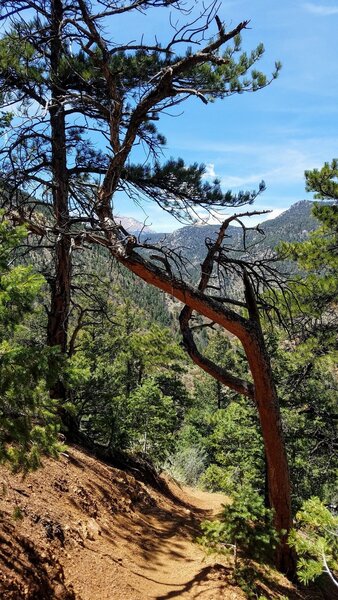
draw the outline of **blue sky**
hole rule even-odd
[[[204,162],[208,167],[208,174],[221,178],[223,189],[255,189],[263,178],[268,188],[256,203],[256,209],[273,209],[273,217],[300,199],[312,197],[304,192],[304,170],[317,167],[337,156],[338,118],[338,0],[303,2],[299,0],[285,0],[279,3],[268,0],[237,0],[222,3],[219,14],[230,30],[240,21],[250,19],[249,29],[243,34],[243,49],[249,51],[260,42],[264,43],[265,55],[258,67],[268,74],[273,70],[275,60],[280,60],[283,65],[279,78],[269,87],[259,92],[234,96],[207,106],[195,99],[180,107],[175,118],[164,116],[160,123],[160,129],[167,137],[166,156],[181,156],[188,162]],[[130,40],[139,38],[139,31],[144,32],[147,41],[151,41],[154,34],[168,36],[168,11],[156,10],[150,15],[126,16],[124,23],[119,22],[120,42],[126,41],[125,31],[129,32]],[[118,212],[143,220],[149,214],[148,224],[156,231],[169,231],[181,225],[160,210],[147,204],[143,209],[132,206],[124,199],[117,203]]]
[[[250,20],[248,28],[243,34],[243,50],[249,51],[263,41],[266,54],[257,66],[268,75],[273,71],[275,60],[281,60],[283,67],[279,77],[267,88],[258,92],[233,96],[205,106],[200,100],[193,98],[173,111],[174,117],[165,115],[160,120],[159,129],[167,138],[165,158],[182,156],[187,163],[197,162],[206,164],[210,180],[216,176],[220,179],[224,190],[256,189],[263,178],[268,189],[256,200],[256,210],[272,209],[271,218],[303,198],[313,198],[304,190],[304,170],[319,167],[326,161],[338,156],[338,0],[309,1],[289,0],[278,2],[271,0],[231,0],[221,2],[218,14],[229,30],[241,21]],[[143,34],[145,43],[154,43],[155,36],[164,44],[170,39],[172,31],[169,24],[170,9],[155,9],[145,14],[137,12],[113,18],[109,25],[109,37],[122,44],[140,40]],[[137,206],[122,195],[115,203],[116,212],[143,221],[155,231],[171,231],[182,225],[151,202]],[[260,217],[250,221],[254,223],[264,220]],[[139,153],[135,160],[144,160]],[[180,17],[174,12],[174,20]]]

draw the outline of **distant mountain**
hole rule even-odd
[[[274,249],[282,241],[301,241],[307,238],[310,232],[317,228],[318,222],[311,214],[313,205],[311,201],[303,200],[294,204],[287,210],[275,218],[264,222],[259,226],[259,230],[247,231],[247,245],[256,256]],[[209,239],[214,240],[220,227],[215,223],[214,225],[198,225],[186,226],[167,234],[151,234],[146,237],[154,244],[158,243],[182,252],[194,266],[203,260],[206,250],[205,241]],[[242,228],[235,226],[229,226],[225,243],[231,250],[239,250],[242,245]]]
[[[121,216],[117,216],[115,219],[117,223],[121,224],[127,231],[134,234],[145,233],[152,233],[152,230],[147,226],[143,223],[133,218],[129,217]]]
[[[294,204],[287,210],[275,218],[264,222],[260,226],[265,233],[266,243],[272,248],[282,241],[292,242],[293,241],[301,241],[307,238],[310,232],[315,230],[318,226],[318,221],[312,216],[313,201],[302,200]]]

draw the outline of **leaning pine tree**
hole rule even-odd
[[[265,306],[261,293],[267,281],[276,282],[276,276],[268,262],[232,257],[225,244],[227,228],[233,217],[224,222],[216,239],[207,241],[207,252],[198,286],[194,288],[185,277],[184,258],[168,248],[142,243],[122,228],[112,211],[115,193],[122,191],[137,200],[144,196],[179,218],[189,218],[196,208],[237,207],[253,202],[257,193],[224,194],[218,181],[203,183],[204,167],[197,165],[188,166],[181,160],[160,161],[160,148],[165,142],[156,125],[162,113],[192,97],[206,104],[211,100],[263,88],[278,75],[279,64],[269,80],[253,67],[263,54],[262,44],[249,54],[241,51],[240,34],[248,27],[245,21],[228,31],[218,15],[219,4],[214,3],[197,15],[178,1],[144,0],[125,2],[104,0],[92,5],[86,0],[38,0],[34,1],[7,1],[1,13],[5,33],[0,43],[0,84],[6,110],[16,107],[13,122],[1,151],[1,159],[5,204],[13,219],[26,223],[34,237],[34,244],[53,248],[54,269],[49,276],[51,295],[48,323],[48,343],[67,352],[73,251],[90,243],[104,246],[122,264],[139,277],[170,294],[183,303],[180,323],[186,349],[194,361],[224,384],[255,401],[259,414],[266,453],[270,502],[275,511],[275,524],[282,538],[276,558],[279,568],[294,576],[294,557],[286,541],[291,522],[290,484],[277,395],[259,317]],[[205,358],[196,348],[190,325],[193,311],[218,324],[240,340],[245,350],[253,383],[225,371]],[[184,25],[176,27],[167,43],[141,41],[120,44],[107,33],[125,12],[169,9],[188,19]],[[230,297],[212,277],[216,268],[221,282],[224,275],[235,277],[242,287],[242,299]],[[147,149],[147,163],[135,164],[134,148],[141,144]],[[51,394],[65,400],[67,392],[60,381]],[[245,252],[245,232],[243,227],[243,243]]]

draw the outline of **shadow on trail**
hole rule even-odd
[[[200,533],[200,521],[208,517],[208,510],[198,508],[186,498],[176,496],[163,478],[157,476],[157,486],[147,487],[144,482],[147,478],[147,474],[135,479],[135,474],[117,469],[105,461],[94,459],[89,453],[80,455],[69,450],[68,460],[73,467],[81,470],[81,483],[66,494],[68,502],[90,517],[99,519],[104,513],[113,516],[111,526],[100,524],[101,534],[116,550],[119,555],[118,541],[125,546],[131,543],[137,546],[134,561],[138,568],[146,564],[148,569],[154,570],[163,566],[168,558],[180,561],[191,562],[185,554],[185,542],[194,540]]]
[[[186,563],[191,561],[185,556],[184,543],[187,541],[192,541],[199,533],[199,520],[191,516],[187,517],[181,514],[172,507],[167,509],[149,508],[144,510],[142,515],[139,514],[137,518],[137,535],[132,531],[119,532],[119,537],[136,544],[139,550],[141,563],[146,564],[148,569],[156,570],[157,566],[163,566],[166,562],[168,558],[178,560],[182,560]],[[173,539],[177,536],[177,540]],[[169,544],[165,544],[168,540]]]
[[[210,593],[210,590],[213,583],[217,586],[217,593],[221,594],[222,590],[232,585],[230,580],[231,574],[231,569],[219,564],[211,566],[207,566],[201,569],[191,580],[184,584],[176,586],[181,589],[171,591],[162,595],[156,596],[156,600],[169,600],[172,598],[178,598],[182,596],[182,594],[189,592],[195,588],[195,598],[199,595],[202,596],[204,592]],[[207,588],[203,589],[203,584],[208,584]],[[199,591],[198,588],[202,588]]]

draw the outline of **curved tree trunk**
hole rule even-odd
[[[281,422],[279,404],[271,367],[259,321],[245,318],[179,279],[167,274],[132,251],[129,256],[123,256],[120,248],[116,252],[116,245],[107,239],[107,245],[118,260],[134,273],[148,283],[166,292],[182,302],[191,310],[195,310],[237,337],[241,342],[245,351],[254,383],[253,397],[258,410],[266,456],[270,503],[275,512],[275,525],[281,536],[281,542],[276,553],[276,566],[291,579],[295,578],[296,564],[294,551],[287,545],[287,537],[292,525],[291,493],[288,464]],[[241,392],[252,398],[252,384],[230,377],[230,388],[235,389],[243,388]],[[227,374],[218,370],[214,376],[227,386]],[[210,360],[206,370],[213,376]],[[204,367],[200,361],[199,366]]]

